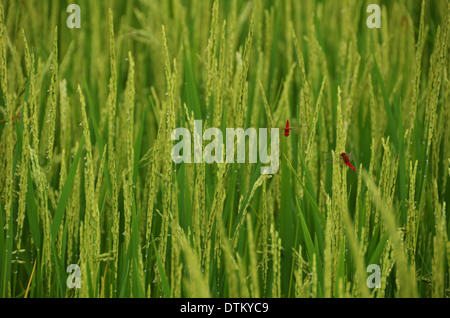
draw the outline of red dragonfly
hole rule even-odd
[[[356,168],[349,162],[351,161],[345,152],[342,152],[340,155],[346,165],[356,172],[357,172]]]
[[[291,131],[294,132],[298,133],[298,132],[300,129],[303,130],[303,126],[297,127],[291,127],[288,119],[286,122],[286,125],[283,127],[275,127],[281,129],[284,131],[284,136],[287,137],[290,135]]]
[[[357,172],[356,168],[350,163],[353,159],[351,153],[348,155],[344,152],[342,152],[339,156],[339,163],[347,165],[350,168],[356,172]],[[333,162],[333,160],[325,160],[328,162]],[[329,156],[329,153],[325,153],[328,154]]]
[[[19,122],[21,118],[21,116],[20,112],[17,116],[15,115],[12,116],[12,117],[13,122],[16,118]],[[6,119],[2,119],[1,118],[0,123],[5,122],[6,122]]]
[[[289,127],[289,120],[287,120],[286,123],[286,127],[284,129],[284,134],[287,138],[288,137],[290,133],[290,129],[291,130],[293,129]]]

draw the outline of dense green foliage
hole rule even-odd
[[[0,297],[446,297],[450,287],[450,251],[448,211],[450,163],[450,108],[449,1],[382,1],[381,28],[368,29],[366,7],[374,1],[253,0],[191,1],[185,0],[75,1],[81,7],[81,29],[66,26],[68,1],[30,1],[0,0],[0,120],[0,182]],[[260,163],[173,163],[171,133],[176,126],[192,129],[195,119],[201,119],[206,127],[281,127],[288,118],[293,126],[302,126],[301,132],[285,138],[281,132],[280,169],[274,175],[260,175]],[[324,151],[335,156],[352,151],[356,173],[341,163],[327,164]],[[69,289],[66,284],[68,264],[81,266],[81,289]],[[369,289],[366,284],[368,264],[381,266],[380,288]]]

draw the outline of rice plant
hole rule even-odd
[[[386,1],[238,0],[22,1],[0,0],[0,298],[62,297],[154,297],[448,297],[450,293],[450,259],[449,220],[446,211],[450,196],[450,129],[445,125],[450,119],[450,3],[445,0]],[[174,163],[172,133],[178,126],[193,132],[199,119],[203,130],[214,127],[225,133],[227,128],[275,128],[289,120],[303,127],[300,133],[280,137],[279,170],[273,174],[260,174],[262,162]],[[368,28],[369,4],[380,5],[381,28]],[[325,152],[334,157],[352,152],[355,171],[335,160],[328,164]],[[81,9],[78,18],[67,8],[76,3]],[[208,141],[193,140],[204,149]],[[203,159],[194,149],[191,157]],[[247,159],[252,144],[246,143]]]

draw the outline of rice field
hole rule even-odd
[[[0,297],[4,298],[235,297],[337,297],[450,297],[450,251],[448,206],[450,199],[450,130],[446,125],[450,118],[450,6],[448,0],[398,1],[194,0],[66,1],[0,0],[0,247]],[[179,126],[194,131],[194,120],[202,120],[204,129],[282,127],[287,119],[303,126],[303,132],[285,137],[280,129],[280,166],[276,174],[260,174],[261,163],[173,163],[171,132]],[[327,163],[325,152],[338,157],[341,152],[353,153],[356,172],[339,162]],[[381,4],[381,28],[367,27],[368,5]],[[69,28],[67,6],[74,2],[81,8],[80,28]],[[377,287],[369,286],[372,263],[379,267]]]

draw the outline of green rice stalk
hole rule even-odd
[[[254,238],[254,230],[253,230],[251,218],[248,213],[246,219],[247,219],[248,233],[248,244],[250,260],[249,265],[250,266],[249,271],[251,277],[250,288],[250,296],[252,297],[259,298],[259,279],[257,269],[257,265],[256,248]]]
[[[373,182],[365,171],[362,171],[364,180],[368,188],[372,195],[372,200],[379,209],[388,233],[392,242],[393,250],[395,256],[398,282],[399,297],[411,297],[417,294],[414,272],[411,270],[406,258],[403,244],[398,233],[394,214],[390,205],[386,204],[382,198],[380,189]]]
[[[97,272],[98,263],[94,261],[100,253],[100,214],[98,208],[98,202],[95,201],[95,187],[94,166],[92,153],[93,149],[91,142],[90,131],[86,113],[86,103],[80,86],[78,86],[78,91],[80,99],[82,119],[83,134],[85,139],[86,156],[84,158],[85,163],[84,168],[85,185],[84,185],[86,196],[86,211],[84,221],[85,228],[84,231],[84,242],[87,246],[86,250],[85,259],[81,258],[81,267],[86,271],[88,266],[91,272],[86,272],[86,274],[91,276],[91,280],[92,282],[96,281],[95,276]],[[97,290],[95,286],[92,293],[96,294]]]
[[[47,173],[50,172],[53,159],[54,146],[55,140],[55,133],[56,111],[57,104],[58,82],[59,84],[58,77],[58,30],[56,26],[54,32],[53,44],[52,57],[52,61],[50,65],[51,77],[51,84],[49,89],[50,93],[50,108],[48,114],[47,122],[48,126],[48,133],[47,158]]]
[[[35,150],[30,147],[29,150],[31,166],[32,166],[32,176],[34,181],[36,185],[39,201],[38,203],[39,207],[39,213],[40,219],[42,223],[42,227],[44,231],[44,235],[42,255],[42,263],[41,265],[44,271],[47,284],[45,285],[47,289],[50,289],[51,283],[52,270],[51,265],[51,231],[50,227],[51,223],[51,217],[50,212],[48,208],[48,183],[40,165],[39,164],[38,157]]]
[[[65,149],[62,149],[61,158],[60,176],[58,194],[61,194],[67,178],[67,170],[65,160],[63,159],[65,156]],[[60,258],[63,256],[62,253],[63,236],[64,228],[65,215],[64,215],[62,220],[60,226],[57,237],[57,251]]]
[[[22,241],[21,239],[22,235],[23,225],[25,217],[26,207],[26,197],[28,185],[28,180],[29,154],[28,150],[29,146],[29,134],[30,122],[28,110],[28,103],[24,101],[23,110],[23,120],[24,122],[22,140],[22,152],[21,159],[20,180],[19,187],[20,189],[18,202],[17,223],[16,235],[17,245],[17,249],[20,250]]]
[[[281,298],[281,271],[280,267],[281,247],[281,240],[278,233],[274,228],[273,224],[271,224],[270,231],[272,239],[271,253],[273,258],[273,276],[272,289],[272,293],[271,298]]]
[[[407,250],[411,256],[411,260],[414,260],[416,253],[417,236],[418,216],[418,211],[416,207],[415,196],[415,186],[417,170],[418,164],[417,159],[413,169],[411,161],[410,163],[410,182],[409,195],[407,205],[407,218],[406,233],[405,242]]]
[[[200,257],[191,246],[188,241],[183,231],[179,228],[177,229],[173,229],[173,234],[175,235],[175,239],[179,242],[181,249],[185,255],[187,267],[189,273],[192,277],[192,281],[194,284],[193,288],[191,289],[192,293],[189,297],[194,297],[207,298],[211,297],[209,290],[208,284],[205,276],[201,268],[199,261]]]
[[[435,212],[436,233],[433,240],[433,245],[432,276],[432,297],[443,298],[445,297],[446,273],[445,274],[446,245],[448,240],[446,228],[447,230],[445,207],[445,201],[442,206],[437,208]]]
[[[113,296],[117,295],[118,262],[119,260],[119,225],[120,217],[118,205],[118,180],[116,168],[115,133],[116,135],[116,110],[117,88],[116,60],[113,18],[113,14],[111,8],[109,10],[109,40],[110,62],[110,66],[109,93],[107,101],[108,115],[108,169],[110,174],[111,186],[112,187],[110,195],[111,204],[112,224],[111,228],[112,238],[112,251],[115,256],[114,276],[115,286],[111,291],[114,292]]]
[[[246,205],[242,208],[242,210],[239,208],[238,210],[243,212],[240,212],[241,216],[239,221],[234,232],[233,241],[233,248],[236,249],[240,232],[240,229],[243,224],[245,220],[245,217],[251,201],[257,189],[263,184],[266,179],[270,179],[272,177],[271,175],[263,174],[256,180],[253,186],[247,199]]]

